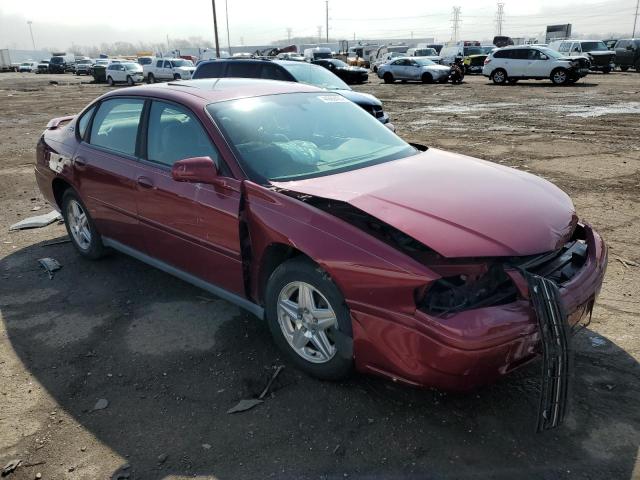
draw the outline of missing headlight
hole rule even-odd
[[[484,274],[477,276],[462,274],[454,276],[444,277],[434,282],[427,291],[423,300],[418,307],[427,313],[438,315],[443,315],[460,311],[489,306],[509,303],[515,300],[517,296],[517,289],[513,282],[505,272],[502,264],[496,263],[489,266]]]

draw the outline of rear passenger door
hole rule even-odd
[[[210,134],[195,114],[182,106],[164,101],[152,100],[146,124],[146,146],[143,150],[142,171],[137,179],[139,217],[146,241],[146,248],[151,256],[180,270],[240,295],[244,292],[239,232],[240,182],[230,177],[225,163],[211,139]],[[221,181],[217,186],[173,181],[170,170],[177,160],[199,156],[210,156],[218,166]]]
[[[137,159],[139,150],[138,136],[145,99],[135,98],[111,98],[103,101],[82,116],[78,122],[78,133],[80,142],[73,159],[74,178],[81,197],[88,208],[99,232],[105,237],[113,239],[138,250],[144,250],[144,243],[137,215],[135,179],[139,174],[140,165]]]
[[[510,66],[507,70],[508,76],[518,78],[527,76],[527,72],[530,61],[529,60],[529,49],[519,49],[510,49]]]

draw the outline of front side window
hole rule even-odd
[[[147,154],[148,160],[170,167],[177,161],[188,158],[206,156],[211,157],[218,165],[218,155],[217,151],[199,122],[192,113],[178,106],[158,101],[154,101],[150,110],[148,127]]]
[[[607,51],[608,49],[606,45],[603,41],[590,41],[588,42],[582,42],[582,51],[586,52],[597,51]]]
[[[232,146],[245,173],[254,181],[265,184],[269,181],[289,181],[326,175],[365,167],[413,155],[418,151],[406,143],[364,110],[340,95],[325,92],[321,93],[299,93],[263,96],[226,101],[208,105],[207,109]]]
[[[90,144],[132,156],[135,155],[136,147],[137,132],[144,103],[143,99],[135,99],[123,98],[121,99],[110,99],[102,102],[95,116],[90,137]]]

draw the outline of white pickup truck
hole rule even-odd
[[[190,79],[196,68],[191,61],[179,58],[158,58],[149,64],[143,66],[143,74],[148,83],[154,83],[158,81],[175,80],[181,79],[186,80]]]

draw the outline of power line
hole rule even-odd
[[[504,3],[502,2],[498,2],[497,5],[496,20],[495,18],[496,24],[496,33],[499,37],[500,36],[502,35],[502,28],[504,20]]]
[[[461,7],[453,7],[451,20],[452,24],[452,33],[451,40],[455,42],[458,38],[460,23],[460,17]]]

